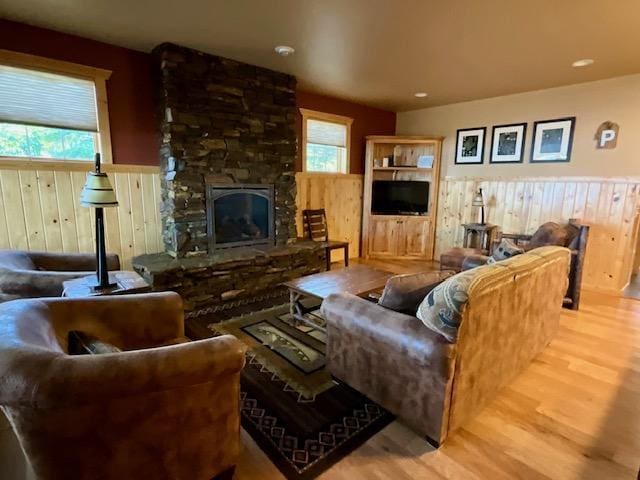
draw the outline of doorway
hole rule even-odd
[[[636,215],[633,232],[634,234],[633,238],[635,239],[634,249],[632,257],[632,265],[629,282],[622,295],[626,298],[631,298],[640,300],[640,225],[640,217]]]

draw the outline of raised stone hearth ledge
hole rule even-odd
[[[252,248],[235,248],[217,251],[213,255],[182,258],[177,258],[165,253],[141,255],[133,259],[133,268],[151,284],[154,291],[172,290],[180,294],[184,300],[186,312],[243,299],[250,300],[267,292],[285,281],[324,270],[326,252],[324,243],[308,241],[297,241],[288,245],[264,249]]]

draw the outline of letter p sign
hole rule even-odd
[[[600,141],[599,146],[600,148],[604,148],[607,143],[612,141],[616,139],[616,134],[615,130],[610,129],[606,129],[601,132],[600,137]]]
[[[594,139],[597,141],[596,147],[599,149],[614,149],[617,145],[617,141],[619,129],[618,125],[612,122],[607,121],[600,125],[597,131]]]

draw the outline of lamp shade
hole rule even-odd
[[[80,197],[81,205],[87,207],[100,208],[117,207],[118,203],[113,189],[109,179],[106,173],[88,172],[87,179]]]
[[[479,191],[475,196],[472,202],[472,206],[475,207],[483,207],[484,205],[483,197],[482,195],[482,191]]]

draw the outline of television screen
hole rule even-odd
[[[425,181],[398,181],[376,180],[372,184],[372,213],[384,215],[423,215],[428,213],[429,193],[429,182]]]

